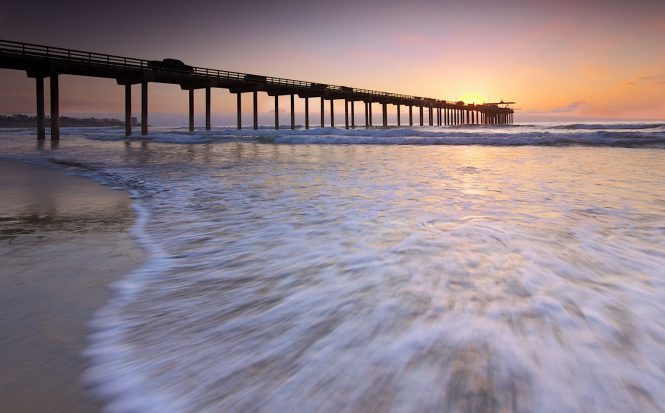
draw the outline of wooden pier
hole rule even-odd
[[[188,66],[178,62],[154,61],[39,45],[0,40],[0,68],[23,70],[36,81],[37,138],[41,140],[45,139],[44,90],[44,78],[50,78],[51,140],[59,140],[59,89],[58,76],[62,74],[116,79],[117,83],[125,88],[125,136],[131,136],[131,101],[132,85],[141,84],[141,135],[148,135],[148,83],[176,84],[189,93],[189,130],[194,131],[194,92],[198,89],[205,89],[205,129],[211,130],[211,88],[224,88],[237,95],[237,128],[241,130],[241,106],[243,93],[251,93],[253,101],[253,129],[258,129],[258,92],[264,92],[274,97],[275,129],[279,129],[278,96],[290,95],[290,129],[296,128],[294,109],[296,96],[305,101],[305,128],[310,129],[309,105],[310,99],[320,99],[321,128],[325,125],[325,100],[329,101],[330,126],[335,128],[334,100],[343,100],[345,104],[344,125],[346,129],[357,127],[355,120],[355,102],[364,102],[364,128],[373,127],[372,110],[377,103],[382,111],[381,127],[388,127],[388,105],[396,105],[397,117],[397,126],[402,126],[402,108],[408,107],[408,126],[414,126],[413,107],[418,108],[418,122],[419,126],[480,125],[502,125],[513,124],[514,111],[507,106],[514,102],[501,102],[476,105],[444,100],[282,78]]]

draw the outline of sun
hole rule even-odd
[[[464,101],[466,103],[472,103],[479,104],[483,103],[487,101],[486,98],[478,94],[474,93],[467,93],[467,94],[460,96],[458,100]]]

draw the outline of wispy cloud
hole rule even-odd
[[[624,84],[629,86],[638,85],[660,85],[665,84],[665,75],[652,75],[648,76],[643,76],[635,78],[625,82]]]
[[[588,102],[582,101],[578,101],[572,102],[566,105],[553,108],[549,110],[549,112],[556,113],[567,113],[574,112],[589,106]]]

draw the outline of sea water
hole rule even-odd
[[[490,127],[398,128],[343,131],[336,129],[238,131],[224,128],[193,132],[170,128],[155,129],[146,137],[123,138],[121,129],[65,129],[59,146],[38,145],[31,130],[0,131],[0,157],[60,167],[132,193],[138,218],[133,232],[150,255],[145,264],[114,286],[114,297],[93,319],[87,355],[92,366],[83,378],[91,390],[105,399],[110,412],[665,412],[665,123],[609,123],[605,124],[548,124]]]

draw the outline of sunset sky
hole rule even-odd
[[[35,2],[7,0],[0,14],[0,38],[151,59],[178,58],[191,65],[275,76],[469,102],[516,100],[516,120],[575,119],[665,119],[665,0],[441,1],[265,1],[224,2],[220,1],[101,2],[68,0]],[[123,90],[112,80],[63,76],[61,83],[62,114],[120,114],[123,109]],[[23,72],[0,70],[0,113],[34,113],[34,84]],[[174,85],[150,85],[151,120],[172,116],[186,116],[187,94]],[[213,110],[217,119],[226,119],[234,110],[235,100],[226,90],[216,90],[213,95]],[[259,110],[267,114],[273,107],[264,95]],[[197,93],[197,110],[203,109],[203,93]],[[134,93],[138,109],[138,87]]]

